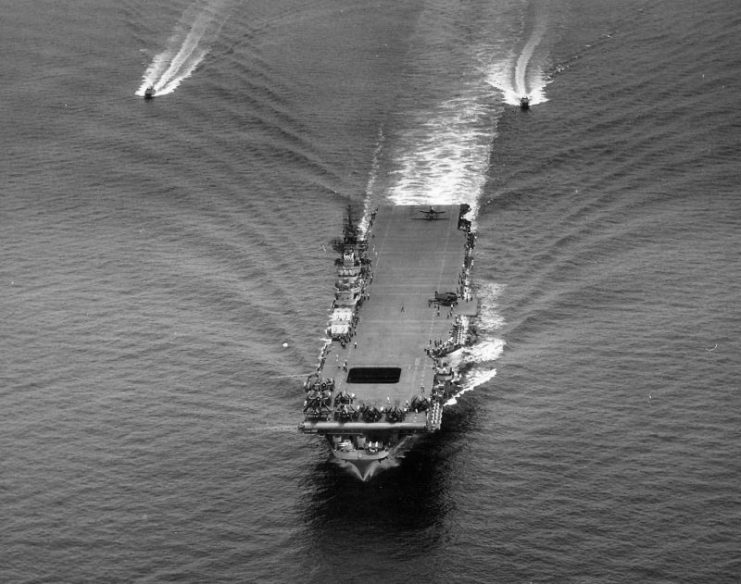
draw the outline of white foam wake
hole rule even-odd
[[[373,156],[372,164],[367,183],[364,202],[364,209],[362,218],[359,225],[359,228],[362,234],[366,233],[369,227],[371,214],[373,210],[373,195],[380,168],[380,159],[384,144],[385,139],[383,129],[383,124],[379,128],[377,141]]]
[[[505,342],[501,339],[492,339],[477,343],[470,347],[465,347],[456,351],[448,356],[451,365],[457,370],[466,367],[466,371],[462,375],[460,385],[461,389],[453,396],[445,402],[444,406],[455,405],[459,397],[495,377],[497,372],[492,363],[497,360],[504,350]]]
[[[475,223],[480,197],[490,173],[491,152],[497,135],[497,124],[501,111],[501,103],[492,96],[492,86],[502,91],[506,104],[519,105],[521,96],[528,95],[532,106],[547,101],[544,90],[547,82],[543,68],[542,42],[547,32],[547,14],[536,14],[532,32],[519,55],[509,54],[504,46],[487,42],[473,49],[478,65],[472,70],[465,68],[461,71],[454,97],[429,105],[409,115],[408,124],[392,139],[392,166],[387,198],[396,205],[447,205],[465,203],[471,207],[469,218]]]
[[[547,29],[547,23],[543,17],[538,17],[532,32],[519,55],[515,59],[514,55],[508,60],[490,65],[487,77],[488,83],[501,91],[506,104],[519,106],[521,97],[526,96],[530,97],[530,105],[536,105],[548,101],[544,91],[548,82],[544,70],[542,60],[536,58],[536,50],[545,36]]]
[[[174,32],[168,40],[165,50],[156,55],[144,74],[142,84],[135,94],[142,97],[149,86],[154,87],[156,96],[172,93],[182,82],[192,74],[208,53],[213,43],[216,39],[227,17],[227,6],[231,0],[196,0],[183,14]]]
[[[418,112],[419,123],[414,125],[400,139],[408,145],[396,159],[396,168],[392,174],[393,183],[389,189],[388,198],[397,205],[445,205],[466,203],[471,206],[475,218],[479,197],[487,178],[487,172],[492,144],[496,134],[496,125],[493,119],[490,94],[485,87],[470,83],[458,97],[442,102],[430,111]]]

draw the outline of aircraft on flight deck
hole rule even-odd
[[[428,307],[434,304],[446,306],[453,306],[457,305],[458,301],[458,296],[456,292],[444,292],[440,293],[436,290],[434,294],[434,298],[428,299]]]
[[[429,210],[419,210],[417,211],[425,215],[426,220],[435,220],[439,218],[439,215],[443,214],[447,211],[441,211],[435,210],[431,205]]]

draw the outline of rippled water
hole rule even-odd
[[[0,29],[2,55],[0,190],[0,521],[0,571],[3,582],[326,582],[737,582],[740,571],[739,315],[739,65],[741,18],[728,2],[558,1],[383,2],[182,0],[170,2],[5,2]],[[421,442],[399,466],[362,485],[330,463],[322,441],[298,434],[303,377],[314,367],[332,293],[333,265],[327,242],[339,233],[347,204],[358,210],[389,199],[398,203],[467,201],[477,207],[476,279],[484,300],[480,342],[468,355],[468,390],[446,412],[443,431]],[[149,103],[134,95],[150,83],[163,90]],[[534,98],[529,113],[515,107],[523,90]]]

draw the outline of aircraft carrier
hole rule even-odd
[[[471,285],[475,234],[467,217],[470,208],[466,204],[437,207],[403,206],[384,206],[367,215],[363,229],[354,223],[349,213],[342,237],[335,240],[337,278],[325,345],[320,352],[318,367],[305,381],[304,421],[298,426],[301,432],[325,436],[333,457],[362,480],[368,480],[384,467],[393,466],[420,436],[440,430],[444,403],[458,391],[457,373],[450,363],[450,354],[473,341],[472,322],[480,307]]]

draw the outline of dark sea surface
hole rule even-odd
[[[741,8],[726,0],[392,0],[172,0],[0,0],[0,583],[162,582],[741,583],[741,163]],[[442,431],[419,444],[399,465],[363,485],[331,463],[321,439],[298,434],[304,376],[315,367],[333,291],[333,258],[327,243],[340,232],[348,203],[358,212],[390,199],[398,204],[467,202],[477,208],[476,280],[484,303],[479,342],[468,357],[467,392],[447,408]],[[152,83],[160,95],[148,103],[138,96]],[[516,107],[523,92],[534,100],[528,113]]]

